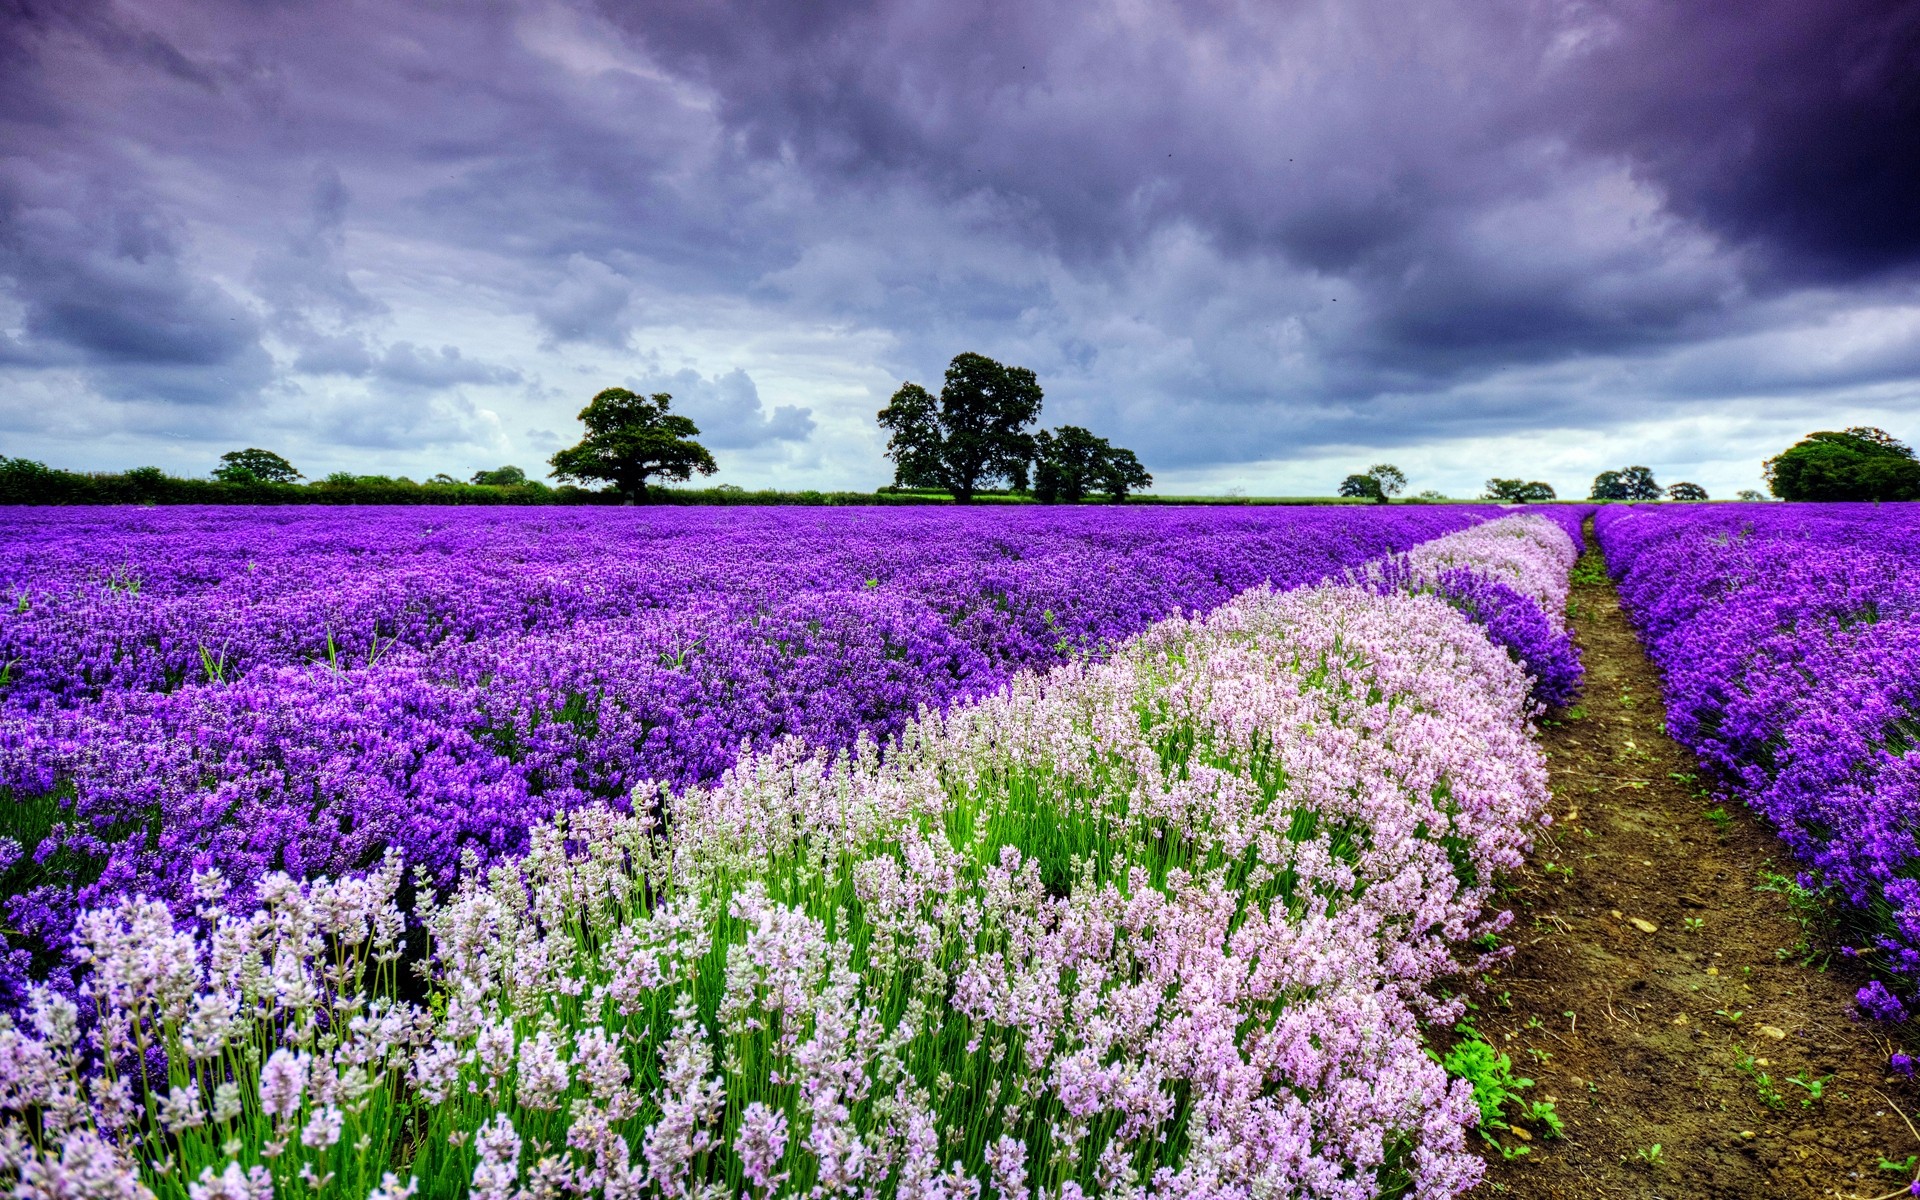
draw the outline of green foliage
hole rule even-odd
[[[1682,481],[1669,486],[1666,490],[1667,499],[1678,501],[1705,501],[1709,499],[1709,495],[1704,488],[1697,484]]]
[[[517,466],[505,465],[492,470],[482,470],[475,473],[470,480],[473,485],[503,487],[523,486],[529,482],[525,472]]]
[[[1480,1111],[1480,1122],[1484,1136],[1508,1158],[1526,1154],[1526,1147],[1504,1147],[1485,1131],[1509,1128],[1506,1107],[1510,1102],[1517,1104],[1513,1119],[1531,1121],[1543,1126],[1548,1137],[1559,1137],[1564,1131],[1564,1124],[1550,1101],[1525,1102],[1521,1092],[1533,1086],[1533,1080],[1514,1075],[1510,1057],[1498,1051],[1475,1031],[1470,1023],[1463,1023],[1457,1029],[1466,1034],[1444,1057],[1436,1056],[1449,1075],[1466,1080],[1472,1087],[1474,1100]]]
[[[1765,495],[1756,489],[1742,489],[1736,493],[1736,499],[1743,502],[1757,502],[1766,500]]]
[[[1487,481],[1484,499],[1504,503],[1523,503],[1549,501],[1556,498],[1556,493],[1552,486],[1542,481],[1525,481],[1518,479],[1491,478]]]
[[[1664,492],[1654,479],[1652,471],[1644,466],[1630,466],[1619,470],[1604,471],[1594,479],[1589,498],[1596,500],[1629,501],[1659,500]]]
[[[1570,574],[1570,581],[1576,585],[1605,585],[1608,581],[1604,557],[1596,550],[1584,550],[1580,556]]]
[[[1393,464],[1381,463],[1369,467],[1367,474],[1378,482],[1381,490],[1387,497],[1397,495],[1405,490],[1408,481],[1404,473]]]
[[[996,481],[1008,481],[1016,490],[1026,490],[1036,440],[1024,430],[1039,418],[1044,393],[1031,369],[1007,366],[977,353],[963,353],[951,359],[938,401],[920,385],[905,382],[878,416],[879,423],[891,432],[886,453],[895,463],[895,484],[902,487],[946,490],[960,503],[970,503],[976,492]]]
[[[1786,1098],[1775,1085],[1769,1073],[1759,1070],[1759,1061],[1752,1055],[1743,1051],[1735,1064],[1737,1069],[1752,1076],[1760,1099],[1767,1107],[1777,1109],[1785,1107]]]
[[[1920,464],[1910,447],[1878,428],[1852,427],[1840,432],[1816,432],[1764,463],[1764,473],[1773,494],[1784,500],[1821,501],[1868,501],[1920,499]]]
[[[1338,493],[1341,497],[1367,499],[1384,504],[1387,498],[1378,480],[1368,474],[1350,474],[1339,484]]]
[[[1081,427],[1066,425],[1055,431],[1043,431],[1034,437],[1034,496],[1043,503],[1082,501],[1091,492],[1104,492],[1114,503],[1123,503],[1132,490],[1151,486],[1152,479],[1130,450],[1114,447],[1106,440]]]
[[[220,457],[221,465],[212,472],[214,478],[223,482],[239,484],[257,483],[280,484],[292,484],[304,477],[288,461],[276,453],[256,448],[227,452]]]
[[[1398,467],[1387,463],[1371,465],[1364,474],[1349,475],[1339,484],[1338,494],[1343,497],[1365,499],[1384,504],[1392,496],[1400,494],[1407,487],[1407,477]],[[1436,492],[1422,493],[1423,499],[1445,499]]]
[[[549,459],[553,477],[582,483],[607,482],[623,498],[636,502],[648,498],[647,478],[657,476],[668,481],[685,482],[696,472],[709,476],[718,470],[711,454],[693,439],[700,431],[691,419],[670,413],[671,394],[662,392],[646,398],[623,388],[608,388],[596,394],[578,416],[587,429],[586,437],[573,447],[558,452]]]

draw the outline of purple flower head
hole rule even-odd
[[[1856,992],[1856,999],[1861,1008],[1876,1020],[1888,1022],[1900,1022],[1905,1020],[1908,1014],[1904,1005],[1877,979]]]
[[[1915,1072],[1914,1059],[1903,1053],[1895,1053],[1890,1056],[1889,1066],[1895,1073],[1905,1078],[1912,1078]]]

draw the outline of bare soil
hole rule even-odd
[[[1527,1098],[1552,1100],[1566,1127],[1557,1140],[1536,1120],[1496,1134],[1502,1146],[1527,1152],[1511,1159],[1488,1146],[1489,1178],[1475,1194],[1535,1198],[1880,1197],[1903,1192],[1920,1169],[1906,1161],[1920,1152],[1920,1087],[1888,1071],[1889,1032],[1858,1017],[1852,994],[1868,977],[1839,954],[1816,904],[1762,886],[1795,871],[1785,846],[1741,807],[1704,794],[1691,756],[1666,736],[1660,679],[1622,612],[1613,587],[1576,572],[1572,627],[1584,657],[1588,682],[1582,703],[1541,723],[1551,771],[1553,827],[1537,843],[1528,868],[1510,880],[1514,955],[1492,974],[1472,1016],[1485,1037],[1513,1058],[1515,1072],[1536,1081]]]

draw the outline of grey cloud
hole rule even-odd
[[[463,446],[494,450],[503,448],[497,417],[459,395],[427,395],[404,392],[332,397],[326,407],[316,413],[316,430],[325,440],[345,446],[383,450],[408,450],[413,448]]]
[[[533,301],[532,310],[550,345],[578,342],[593,343],[616,349],[626,349],[633,322],[629,309],[632,298],[632,284],[604,263],[577,253],[568,257],[565,273],[548,294]]]
[[[739,449],[755,448],[781,442],[804,442],[816,428],[811,409],[787,404],[765,410],[754,380],[743,370],[737,369],[710,379],[691,369],[632,382],[632,390],[646,394],[664,392],[673,395],[675,410],[694,419],[700,430],[700,440],[711,447]]]
[[[20,314],[0,327],[0,376],[65,379],[156,405],[237,403],[305,388],[320,436],[371,447],[458,428],[498,435],[459,390],[523,384],[491,400],[517,428],[554,426],[585,397],[536,395],[531,379],[574,390],[590,350],[595,373],[673,392],[716,447],[792,447],[846,419],[844,398],[880,377],[936,381],[948,357],[969,348],[1036,368],[1048,390],[1048,418],[1092,425],[1158,462],[1201,464],[1316,454],[1320,447],[1542,427],[1610,430],[1688,405],[1912,381],[1915,358],[1895,331],[1823,368],[1822,339],[1877,309],[1913,311],[1920,249],[1916,36],[1920,10],[1891,0],[1761,0],[1746,8],[1668,0],[1299,0],[1265,5],[1058,0],[672,0],[383,6],[378,39],[343,5],[77,1],[0,13],[0,272]],[[838,379],[807,404],[767,405],[746,373],[663,375],[658,363],[729,359]],[[527,336],[481,347],[470,330],[518,326]],[[1804,345],[1796,361],[1748,348]]]
[[[388,306],[364,294],[348,275],[344,261],[346,217],[350,196],[337,169],[328,164],[314,170],[307,214],[280,245],[257,256],[250,278],[255,292],[268,302],[284,334],[300,339],[319,323],[348,324],[388,313]]]
[[[13,357],[41,366],[80,365],[104,394],[133,395],[143,392],[180,403],[221,403],[255,393],[271,379],[271,360],[260,344],[262,329],[256,314],[230,291],[194,269],[175,227],[99,180],[51,181],[17,168],[0,176],[0,281],[22,313],[23,338]]]
[[[371,366],[372,375],[389,383],[428,390],[443,389],[462,384],[499,384],[519,381],[523,377],[517,369],[501,367],[465,357],[457,346],[443,345],[437,353],[420,348],[407,341],[393,343]]]

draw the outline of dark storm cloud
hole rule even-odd
[[[857,182],[903,174],[957,198],[986,188],[1005,197],[1040,242],[1099,261],[1128,251],[1158,227],[1190,223],[1228,254],[1266,255],[1329,280],[1312,307],[1365,303],[1371,322],[1334,351],[1367,361],[1352,383],[1364,391],[1397,370],[1449,380],[1490,363],[1658,345],[1737,297],[1742,282],[1725,261],[1676,270],[1704,241],[1751,248],[1777,263],[1817,262],[1840,278],[1912,264],[1920,249],[1920,7],[1884,0],[1832,4],[1622,3],[1185,4],[1149,12],[1073,3],[717,3],[669,0],[605,8],[667,59],[685,61],[719,93],[724,117],[762,155],[793,154],[824,174]],[[1571,210],[1560,189],[1595,187],[1610,157],[1653,190],[1637,233],[1585,254],[1556,253],[1555,242],[1579,241],[1595,215]],[[1520,218],[1505,239],[1475,226],[1507,209]]]
[[[1627,423],[1709,400],[1911,380],[1920,334],[1907,320],[1920,252],[1920,7],[1886,0],[1405,0],[1135,5],[1074,0],[509,0],[481,6],[204,3],[0,3],[0,372],[17,379],[73,372],[99,395],[140,404],[279,405],[344,446],[499,439],[496,400],[516,430],[565,420],[542,377],[574,368],[670,390],[719,447],[796,445],[832,424],[823,400],[764,405],[745,352],[710,358],[741,370],[661,374],[660,329],[690,338],[846,347],[848,374],[936,380],[948,355],[973,348],[1041,371],[1050,417],[1108,428],[1172,466],[1299,455],[1328,444]],[[1791,363],[1751,350],[1771,338],[1841,327],[1867,350]],[[472,330],[524,329],[508,346]],[[1615,385],[1640,398],[1595,405]]]
[[[1581,137],[1590,146],[1626,155],[1663,188],[1671,207],[1756,250],[1786,274],[1839,280],[1911,266],[1920,255],[1920,6],[1898,0],[1836,0],[1815,4],[1784,0],[1732,3],[1619,5],[1607,38],[1569,92]]]

